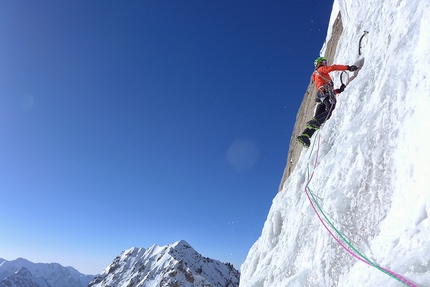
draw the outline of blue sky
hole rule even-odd
[[[99,273],[122,251],[133,246],[146,248],[154,244],[163,245],[184,239],[203,255],[240,267],[249,249],[259,236],[282,175],[296,114],[313,69],[313,64],[325,39],[332,1],[198,1],[19,1],[5,0],[0,2],[0,201],[1,218],[0,258],[11,260],[21,257],[37,262],[57,262],[63,265],[70,265],[87,274]]]

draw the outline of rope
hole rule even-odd
[[[318,161],[320,147],[321,145],[321,136],[318,130],[318,144],[317,146],[314,164],[311,173],[308,168],[308,179],[304,190],[309,201],[314,211],[324,227],[328,232],[341,247],[355,258],[371,266],[372,266],[396,280],[407,286],[416,287],[415,285],[401,276],[388,269],[381,267],[374,263],[358,251],[339,231],[332,223],[322,209],[315,197],[312,191],[309,187],[309,185],[313,178]],[[329,225],[348,247],[345,246],[335,235],[330,229],[327,225]],[[315,141],[309,155],[309,160],[314,148]],[[331,113],[333,104],[330,109],[329,114]],[[323,127],[322,125],[321,131]]]

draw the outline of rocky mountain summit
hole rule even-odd
[[[182,240],[165,246],[154,245],[147,249],[134,247],[124,251],[114,259],[110,265],[87,286],[92,287],[124,286],[133,287],[175,287],[179,286],[188,287],[207,287],[211,286],[228,287],[235,287],[239,285],[239,281],[240,273],[230,264],[204,257],[193,249],[187,242]]]

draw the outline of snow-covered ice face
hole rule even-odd
[[[397,7],[390,1],[377,0],[367,3],[348,0],[335,0],[329,27],[336,21],[338,13],[342,13],[343,30],[337,46],[333,62],[352,64],[363,68],[355,74],[350,74],[344,94],[339,99],[335,111],[311,143],[316,145],[314,149],[303,150],[294,170],[274,199],[261,235],[250,251],[241,268],[241,287],[328,286],[400,286],[398,279],[406,286],[429,286],[430,278],[430,195],[429,191],[430,181],[430,151],[426,145],[427,140],[417,140],[417,135],[422,134],[422,123],[428,122],[430,102],[430,71],[426,68],[430,62],[430,1],[397,1]],[[329,226],[319,219],[332,220],[355,249],[391,271],[385,274],[378,269],[370,270],[369,266],[346,251],[324,226]],[[327,210],[328,217],[324,218],[314,212],[306,195],[307,187],[311,188],[322,211]],[[393,58],[409,59],[407,61],[389,61]],[[334,73],[335,86],[339,85],[338,77]],[[362,31],[368,28],[373,28],[365,35]],[[314,168],[311,183],[308,176]],[[333,33],[329,29],[327,43]],[[320,53],[325,54],[326,44]]]

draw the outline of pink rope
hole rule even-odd
[[[388,269],[379,266],[375,264],[369,262],[358,256],[344,245],[332,232],[329,228],[325,223],[321,216],[318,212],[310,196],[308,191],[308,187],[313,178],[314,174],[318,161],[320,146],[320,142],[321,136],[319,133],[318,138],[318,142],[315,159],[314,165],[310,176],[305,186],[305,192],[310,203],[314,211],[321,222],[325,228],[340,246],[355,258],[367,264],[367,265],[375,267],[384,271],[392,275],[398,279],[403,283],[411,287],[418,287],[412,283],[401,276]],[[331,108],[330,111],[331,113]]]

